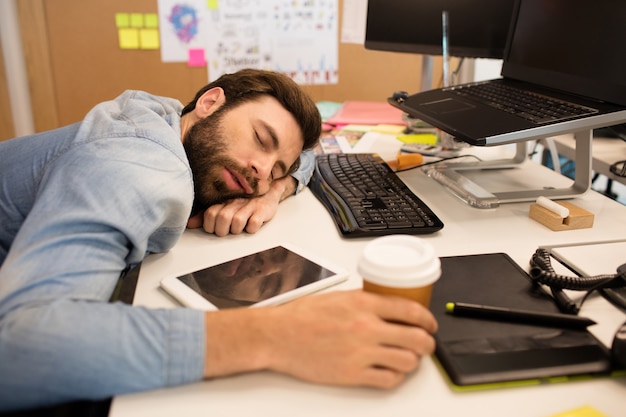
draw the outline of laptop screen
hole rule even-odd
[[[501,74],[505,77],[530,82],[576,94],[626,106],[626,0],[518,0],[516,6],[519,13],[515,13]]]

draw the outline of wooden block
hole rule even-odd
[[[566,218],[562,218],[555,213],[537,204],[531,204],[529,212],[529,217],[546,226],[554,231],[571,230],[575,229],[590,228],[593,226],[594,214],[575,205],[567,202],[555,202],[569,209],[569,216]]]

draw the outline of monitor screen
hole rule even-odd
[[[502,59],[504,51],[513,9],[514,0],[368,0],[368,7],[365,45],[366,49],[413,53],[428,55],[442,55],[442,14],[444,10],[448,12],[449,36],[449,52],[451,56],[460,57]]]
[[[579,0],[526,0],[519,3],[519,10],[513,23],[513,34],[502,72],[504,76],[549,87],[626,106],[626,77],[623,72],[626,65],[626,0],[603,0],[599,1]]]

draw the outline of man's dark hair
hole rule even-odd
[[[181,116],[195,109],[197,100],[207,91],[218,86],[224,90],[226,100],[223,106],[224,109],[234,107],[243,103],[254,100],[264,95],[270,95],[277,99],[281,105],[293,115],[302,132],[304,143],[303,149],[313,149],[318,142],[321,132],[321,117],[315,103],[301,88],[298,84],[286,75],[271,71],[252,69],[246,69],[230,74],[225,74],[199,90],[193,100],[183,108]]]

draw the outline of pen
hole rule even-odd
[[[499,307],[472,304],[456,302],[450,302],[446,304],[446,311],[451,314],[464,317],[469,317],[481,319],[488,319],[529,324],[564,328],[562,327],[582,329],[597,323],[589,318],[565,314],[553,313],[544,313],[526,310],[522,310]]]

